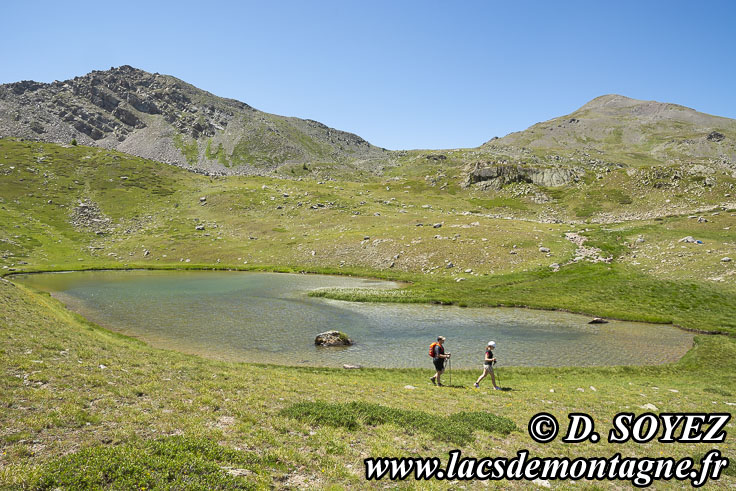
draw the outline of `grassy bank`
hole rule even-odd
[[[525,307],[554,310],[561,309],[573,312],[625,320],[675,324],[688,329],[710,332],[733,333],[736,328],[736,303],[731,292],[706,283],[673,281],[653,278],[620,265],[584,264],[569,265],[557,272],[546,270],[514,273],[484,278],[469,278],[461,282],[449,280],[434,281],[423,278],[403,290],[324,289],[310,293],[315,296],[354,301],[457,304],[461,306],[476,307],[490,306]]]
[[[415,151],[388,176],[336,181],[312,180],[306,170],[301,181],[259,177],[215,178],[101,149],[0,140],[0,276],[22,272],[103,269],[204,269],[345,274],[406,282],[395,291],[325,290],[314,294],[347,300],[440,303],[467,306],[519,306],[570,311],[620,319],[667,323],[728,335],[695,337],[695,345],[679,363],[653,367],[566,368],[498,368],[506,391],[470,390],[476,371],[455,371],[453,388],[438,389],[429,384],[430,368],[404,370],[295,368],[218,362],[158,349],[105,330],[72,313],[49,296],[0,280],[0,488],[199,486],[203,488],[364,486],[362,459],[371,456],[444,456],[452,447],[474,456],[512,456],[522,448],[540,456],[702,456],[711,446],[688,444],[536,444],[525,432],[530,416],[545,410],[565,422],[570,411],[591,413],[604,436],[616,412],[730,411],[736,401],[736,261],[721,261],[726,256],[736,257],[736,212],[720,204],[732,178],[725,176],[713,187],[687,181],[676,194],[664,189],[648,189],[621,170],[562,189],[541,190],[551,201],[539,202],[517,185],[495,191],[459,188],[459,163],[447,172]],[[575,232],[610,263],[575,260],[581,248],[564,234]],[[728,456],[735,456],[732,437],[718,447]],[[501,482],[488,487],[525,487],[525,483]],[[445,489],[458,483],[431,483],[420,486]],[[736,484],[732,466],[721,483]],[[701,242],[678,242],[687,235]]]
[[[538,455],[640,455],[681,457],[706,452],[706,445],[626,444],[536,444],[525,432],[530,416],[544,409],[564,422],[568,412],[583,411],[593,415],[603,435],[616,411],[644,412],[643,406],[652,404],[660,411],[729,411],[734,400],[736,343],[731,337],[698,336],[694,348],[677,364],[653,367],[568,368],[498,368],[506,392],[468,389],[477,374],[474,370],[453,373],[455,387],[437,388],[428,383],[429,369],[391,370],[372,369],[355,371],[223,363],[152,348],[140,342],[102,329],[67,311],[57,300],[2,281],[0,285],[0,323],[5,340],[2,346],[1,435],[0,481],[6,487],[49,487],[85,484],[113,485],[198,484],[208,487],[256,486],[362,486],[362,459],[368,456],[442,456],[453,447],[475,456],[509,456],[523,447]],[[431,419],[458,419],[462,413],[489,413],[514,425],[501,432],[494,424],[478,423],[461,442],[435,435]],[[294,418],[288,412],[304,402],[318,405],[314,417]],[[734,456],[732,438],[718,446],[724,454]],[[356,402],[365,406],[355,414],[345,410]],[[445,488],[449,483],[423,483],[425,487]],[[736,482],[732,474],[724,477],[722,483]]]

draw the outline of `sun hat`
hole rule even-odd
[[[493,347],[497,346],[496,345],[495,341],[489,341],[488,344],[488,346]]]

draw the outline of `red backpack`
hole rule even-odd
[[[434,350],[435,346],[442,346],[438,343],[440,342],[434,342],[430,345],[429,350],[429,357],[434,358]]]

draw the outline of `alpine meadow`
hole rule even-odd
[[[218,97],[174,77],[124,66],[51,83],[24,81],[0,85],[0,485],[8,489],[356,489],[384,486],[427,489],[552,487],[621,488],[632,481],[531,480],[467,482],[460,480],[366,481],[364,459],[375,457],[441,457],[458,448],[466,456],[514,457],[522,448],[539,457],[611,456],[693,458],[697,464],[712,448],[734,461],[733,422],[726,423],[723,443],[607,443],[616,413],[732,413],[736,402],[736,121],[666,102],[646,101],[613,94],[582,101],[578,110],[470,148],[390,150],[316,121],[267,113],[239,101]],[[219,358],[191,350],[168,349],[91,318],[92,307],[77,309],[65,297],[25,284],[25,274],[95,270],[186,270],[336,275],[396,282],[396,288],[330,287],[304,292],[298,301],[329,305],[414,304],[430,321],[437,310],[454,305],[458,312],[506,307],[568,312],[610,322],[589,329],[607,330],[618,321],[651,323],[694,333],[683,357],[663,364],[614,365],[576,366],[538,366],[530,360],[504,364],[504,338],[487,337],[498,342],[497,391],[488,379],[473,389],[483,364],[483,342],[472,366],[443,374],[444,388],[428,381],[434,370],[425,350],[443,332],[450,352],[458,336],[438,326],[420,347],[424,365],[390,369],[379,364],[345,368],[290,361],[269,364]],[[565,428],[571,413],[589,414],[602,441],[538,443],[527,434],[530,418],[541,411],[553,415]],[[732,463],[707,487],[736,487],[736,471]],[[655,483],[660,489],[687,485],[675,479]],[[333,350],[309,344],[294,350]],[[192,310],[208,308],[205,296]]]

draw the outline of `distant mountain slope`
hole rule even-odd
[[[57,81],[49,84],[27,81],[0,85],[0,137],[20,137],[67,144],[75,138],[78,143],[119,150],[135,155],[171,163],[184,164],[204,170],[231,173],[267,173],[283,165],[311,163],[341,164],[356,163],[368,171],[387,156],[386,151],[372,145],[357,135],[330,128],[316,121],[268,114],[236,100],[221,98],[167,75],[152,74],[126,65],[105,71],[94,71],[84,76],[61,82]]]
[[[680,105],[632,99],[619,95],[605,95],[592,100],[573,113],[534,125],[523,131],[512,133],[502,138],[494,138],[480,148],[518,158],[535,157],[550,161],[571,159],[583,163],[593,158],[627,165],[648,164],[661,164],[704,163],[733,165],[736,161],[736,120],[702,113]]]

